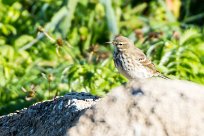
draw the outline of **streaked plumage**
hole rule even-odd
[[[146,56],[140,49],[136,48],[132,42],[127,38],[122,36],[116,36],[112,43],[115,47],[113,55],[114,62],[116,67],[122,75],[123,74],[126,78],[131,79],[138,79],[149,78],[155,76],[159,76],[163,77],[156,69],[154,65]]]

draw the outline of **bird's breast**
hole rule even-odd
[[[115,65],[119,72],[127,78],[130,79],[137,79],[148,78],[152,76],[152,75],[145,66],[144,66],[136,59],[135,59],[128,54],[123,53],[119,52],[115,52],[114,55],[114,61]]]

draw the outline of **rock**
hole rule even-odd
[[[71,93],[64,96],[51,101],[47,101],[40,103],[35,104],[27,109],[24,109],[16,113],[12,113],[8,115],[0,117],[0,136],[54,136],[58,136],[65,135],[67,129],[71,127],[78,119],[81,114],[83,114],[86,109],[94,105],[99,99],[96,97],[86,93]]]
[[[154,78],[141,81],[135,81],[123,86],[113,89],[111,93],[105,98],[83,114],[76,125],[67,131],[67,136],[126,136],[124,135],[131,136],[200,136],[204,134],[204,87],[187,81],[171,80],[158,79]]]
[[[200,85],[186,81],[172,80],[168,80],[153,78],[139,81],[133,81],[124,85],[114,89],[105,97],[99,100],[97,97],[84,93],[71,93],[59,98],[55,100],[38,103],[30,107],[8,115],[0,117],[0,136],[22,136],[26,135],[33,136],[99,136],[125,136],[123,135],[132,136],[202,136],[204,133],[204,87]]]

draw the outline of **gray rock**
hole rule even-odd
[[[95,104],[99,99],[96,97],[86,93],[70,93],[62,97],[60,97],[56,99],[51,101],[47,101],[35,104],[27,109],[22,110],[17,113],[12,113],[8,115],[0,117],[0,136],[55,136],[60,136],[65,135],[67,129],[71,127],[78,119],[81,114],[88,108]],[[88,99],[90,101],[85,101]]]
[[[86,111],[80,118],[76,126],[72,127],[67,133],[68,136],[137,136],[202,136],[204,133],[204,87],[190,82],[184,81],[175,80],[153,79],[149,79],[147,80],[139,81],[135,81],[123,86],[116,88],[105,98],[92,108]]]

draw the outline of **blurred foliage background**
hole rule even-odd
[[[58,95],[62,95],[71,91],[84,92],[89,92],[94,95],[103,96],[112,88],[128,81],[118,73],[114,66],[112,59],[112,53],[113,47],[104,43],[111,40],[115,35],[120,34],[128,37],[135,42],[135,45],[143,50],[147,55],[156,65],[159,71],[172,78],[182,79],[204,84],[204,30],[203,26],[204,10],[203,0],[111,0],[36,0],[0,0],[0,115],[6,114],[25,107],[42,100],[51,99]]]

